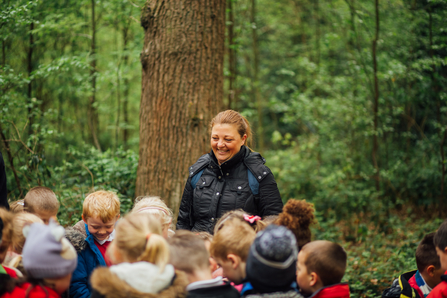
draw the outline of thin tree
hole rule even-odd
[[[376,172],[375,175],[375,180],[376,190],[380,192],[380,170],[377,158],[378,154],[378,121],[379,99],[379,89],[377,71],[378,70],[377,63],[377,45],[379,38],[380,23],[379,14],[379,0],[375,0],[375,36],[372,43],[373,68],[374,78],[374,90],[373,113],[373,124],[374,122],[373,139],[372,160]]]
[[[209,151],[209,140],[208,125],[211,119],[220,109],[223,98],[223,63],[225,44],[225,0],[184,1],[180,0],[155,0],[147,2],[142,12],[141,23],[145,31],[144,47],[141,54],[142,72],[142,88],[140,112],[140,135],[139,158],[136,186],[136,195],[159,195],[172,209],[177,210],[188,173],[188,166],[192,164],[203,154]]]

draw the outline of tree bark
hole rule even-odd
[[[262,153],[264,149],[264,137],[263,114],[263,102],[259,90],[259,55],[257,31],[256,16],[256,0],[251,0],[251,20],[252,30],[253,64],[253,71],[252,76],[251,85],[253,100],[257,107],[258,117],[257,137],[258,141],[258,151]]]
[[[31,76],[33,69],[32,57],[33,53],[34,45],[34,37],[32,32],[34,29],[34,22],[31,22],[30,27],[29,39],[28,60],[28,74],[29,78],[31,78]],[[28,135],[31,135],[33,132],[32,128],[34,117],[33,118],[32,101],[32,80],[30,79],[28,85],[28,90],[27,94],[29,103],[28,108],[28,116],[29,122],[28,131]]]
[[[209,138],[208,126],[210,121],[220,109],[223,98],[223,67],[225,32],[225,0],[186,1],[182,0],[153,0],[147,2],[142,12],[141,23],[145,30],[144,48],[141,54],[142,72],[142,89],[140,113],[140,136],[139,159],[136,186],[136,195],[156,195],[161,197],[176,213],[188,173],[188,166],[192,164],[203,154],[209,151]]]
[[[236,52],[235,45],[234,22],[235,22],[234,15],[234,11],[233,0],[227,0],[228,6],[229,21],[228,28],[228,41],[229,73],[230,71],[229,78],[228,103],[228,109],[237,109],[237,101],[235,88],[236,76]]]
[[[372,44],[373,66],[374,70],[374,97],[373,108],[374,128],[373,143],[372,158],[374,167],[376,171],[375,178],[376,190],[380,192],[380,170],[377,159],[378,151],[378,124],[379,92],[377,72],[377,45],[379,38],[380,20],[379,17],[379,0],[375,0],[375,16],[376,22],[375,33],[375,37]]]

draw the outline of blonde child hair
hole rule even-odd
[[[216,234],[223,226],[229,219],[236,218],[245,223],[249,225],[256,233],[260,231],[265,229],[267,225],[265,224],[259,216],[253,216],[248,214],[244,211],[241,209],[237,209],[239,210],[234,210],[226,212],[217,222],[214,228],[214,234]]]
[[[130,214],[121,219],[116,228],[116,237],[112,243],[123,261],[131,263],[135,262],[144,261],[157,265],[162,272],[169,260],[169,245],[163,237],[160,223],[157,219],[140,214]],[[114,259],[113,252],[112,253],[112,259]]]
[[[25,243],[26,239],[23,233],[23,228],[28,225],[35,223],[39,223],[43,224],[43,221],[39,217],[35,215],[30,213],[23,212],[15,214],[12,220],[12,226],[13,224],[12,233],[12,251],[18,254],[22,254],[23,247]]]
[[[30,189],[27,193],[24,199],[24,211],[31,213],[35,213],[41,210],[50,212],[57,213],[60,206],[60,204],[55,194],[51,189],[47,187],[38,186]]]
[[[24,212],[24,201],[23,199],[21,200],[17,200],[10,204],[10,211],[15,214],[17,213]]]
[[[12,219],[13,217],[11,213],[6,210],[2,208],[0,208],[0,219],[3,225],[3,226],[0,244],[0,265],[4,261],[7,252],[12,240]]]
[[[82,214],[84,221],[91,217],[100,218],[104,223],[110,221],[116,217],[120,214],[120,202],[118,197],[115,192],[109,191],[101,190],[88,194],[83,203],[83,212]]]
[[[134,214],[149,214],[157,216],[160,219],[163,231],[169,229],[172,223],[173,213],[171,209],[167,207],[167,206],[159,197],[155,196],[147,196],[141,197],[136,198],[133,208],[131,212]]]
[[[222,260],[226,260],[229,254],[234,254],[240,257],[242,261],[246,261],[249,253],[250,247],[256,236],[256,233],[252,227],[238,218],[229,218],[224,224],[214,235],[210,248],[210,253],[214,258],[218,258]]]

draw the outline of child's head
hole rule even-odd
[[[22,254],[23,247],[25,243],[26,239],[23,233],[23,228],[28,225],[35,223],[39,223],[44,224],[44,223],[40,218],[33,214],[24,212],[14,214],[13,220],[13,224],[12,247],[12,251],[18,254]]]
[[[311,234],[310,225],[315,223],[315,218],[314,211],[315,213],[314,205],[303,200],[299,200],[289,199],[283,208],[283,212],[279,214],[278,218],[275,222],[275,224],[285,226],[293,232],[297,240],[298,246],[302,247],[311,241]]]
[[[96,239],[101,241],[107,239],[114,229],[116,221],[117,221],[120,215],[120,202],[118,196],[113,192],[100,190],[102,191],[97,191],[90,194],[86,197],[83,203],[83,209],[82,218],[88,226],[88,230]]]
[[[64,228],[58,225],[51,219],[49,225],[45,225],[40,223],[35,223],[25,228],[24,233],[27,239],[23,248],[22,258],[24,267],[30,280],[34,283],[41,283],[52,288],[60,294],[67,290],[70,284],[71,276],[77,265],[77,254],[74,248],[64,236]]]
[[[298,255],[297,272],[297,282],[302,294],[309,295],[323,287],[335,284],[340,283],[344,275],[346,268],[347,256],[345,250],[339,245],[330,241],[321,240],[308,243],[301,249]]]
[[[131,213],[136,213],[147,214],[155,216],[160,220],[162,227],[163,235],[166,239],[168,236],[168,232],[172,222],[173,214],[172,210],[168,208],[166,204],[158,197],[150,196],[146,197],[140,197],[135,200],[134,206]]]
[[[246,267],[247,279],[256,291],[260,293],[284,292],[290,290],[292,284],[296,279],[296,265],[298,250],[295,237],[292,232],[285,227],[271,224],[265,230],[258,233],[252,245],[251,245]]]
[[[428,285],[433,288],[441,282],[441,276],[444,272],[441,267],[439,256],[437,254],[435,246],[433,240],[435,233],[426,234],[418,246],[415,254],[417,267],[422,276]]]
[[[438,255],[440,259],[441,268],[445,271],[447,271],[447,220],[444,220],[444,221],[438,229],[435,235],[433,240],[436,247],[436,250]]]
[[[160,223],[158,219],[141,214],[129,214],[122,219],[117,225],[115,238],[109,247],[108,252],[113,264],[118,264],[124,262],[132,263],[141,261],[145,261],[157,265],[163,270],[169,259],[169,245],[163,237]]]
[[[17,213],[24,212],[24,199],[15,201],[11,204],[10,205],[10,211],[15,214]]]
[[[36,215],[43,220],[45,224],[49,224],[49,219],[52,218],[56,219],[58,211],[60,205],[55,194],[51,189],[46,187],[39,186],[30,189],[26,195],[24,199],[24,209],[25,211]]]
[[[170,247],[170,263],[177,269],[186,272],[190,278],[190,282],[193,281],[191,277],[208,276],[211,280],[211,272],[209,260],[209,254],[204,242],[199,236],[189,231],[181,230],[167,240]]]
[[[240,284],[246,275],[245,270],[246,261],[249,253],[250,247],[256,236],[256,234],[252,227],[244,222],[237,218],[227,219],[220,229],[215,234],[210,247],[210,253],[223,270],[223,275],[236,284]]]
[[[266,224],[262,221],[261,217],[257,216],[250,215],[244,212],[244,211],[240,209],[238,210],[233,210],[225,213],[217,222],[214,228],[214,234],[216,234],[223,226],[227,221],[233,218],[236,218],[248,224],[253,228],[255,232],[258,232],[266,228]]]
[[[0,265],[4,260],[9,247],[10,247],[12,240],[12,219],[13,217],[11,213],[6,210],[2,208],[0,208]]]
[[[195,234],[203,240],[206,248],[208,252],[209,255],[210,253],[210,247],[213,240],[213,235],[207,232],[202,231]],[[219,267],[213,257],[209,256],[209,261],[212,274],[213,279],[214,278],[222,275],[221,269]]]

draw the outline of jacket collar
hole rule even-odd
[[[238,153],[231,158],[231,159],[226,161],[220,165],[221,170],[222,169],[226,169],[234,167],[235,165],[239,163],[246,157],[248,149],[245,145],[243,145]],[[219,165],[217,159],[214,154],[213,150],[212,149],[210,153],[211,161],[213,162],[217,165]]]

